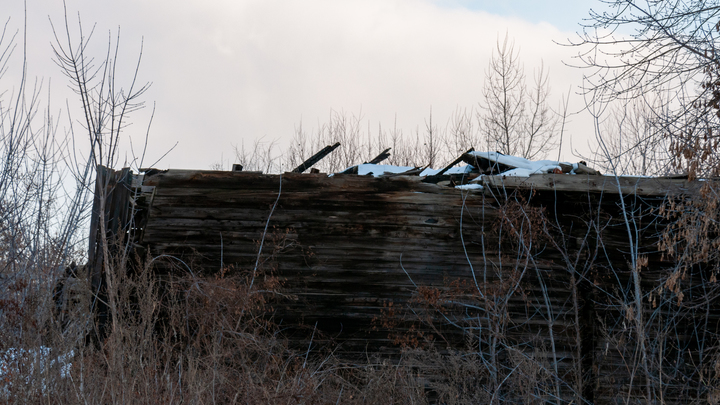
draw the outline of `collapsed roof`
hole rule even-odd
[[[499,152],[479,152],[471,150],[463,154],[455,162],[443,169],[434,169],[426,167],[397,166],[366,163],[354,166],[339,172],[345,174],[372,175],[376,176],[389,175],[417,175],[422,177],[429,176],[459,174],[480,174],[525,177],[535,174],[545,174],[549,173],[562,174],[576,174],[601,175],[599,171],[587,167],[586,162],[571,163],[549,160],[532,161],[524,158],[506,155]],[[466,166],[454,166],[463,161]]]

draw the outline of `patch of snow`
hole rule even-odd
[[[41,345],[38,349],[21,349],[11,348],[0,354],[0,380],[6,383],[0,386],[0,395],[8,396],[10,387],[14,378],[18,377],[21,372],[23,373],[25,382],[28,385],[32,383],[35,372],[35,367],[37,367],[42,378],[39,384],[42,393],[45,394],[47,390],[47,371],[52,368],[55,364],[59,364],[60,378],[64,378],[69,377],[72,365],[71,360],[74,356],[74,350],[55,358],[51,358],[51,349]]]
[[[358,166],[358,175],[372,175],[376,177],[382,176],[384,173],[398,174],[406,172],[410,170],[415,169],[415,167],[394,166],[390,165],[363,164],[362,164]]]
[[[473,166],[467,165],[462,166],[455,166],[443,173],[448,175],[452,174],[461,174],[468,173],[473,170]],[[420,174],[420,176],[428,176],[435,175],[443,169],[439,169],[425,168]]]
[[[514,169],[506,171],[501,173],[502,176],[519,177],[528,177],[535,172],[529,169],[521,168],[516,168],[518,169]]]
[[[467,190],[482,190],[484,187],[482,185],[474,183],[470,183],[468,184],[455,186],[456,189]]]
[[[552,173],[558,166],[546,165],[548,166],[541,166],[532,169],[520,168],[509,170],[501,173],[498,175],[505,176],[524,177],[528,177],[533,174]]]
[[[488,160],[509,166],[515,167],[516,169],[501,173],[502,175],[511,176],[522,176],[526,177],[531,174],[542,173],[550,173],[557,169],[561,170],[560,163],[571,165],[570,163],[561,162],[552,160],[546,160],[532,161],[524,158],[506,155],[496,152],[470,152],[470,154],[488,159]],[[577,164],[573,165],[573,169],[577,169]]]
[[[417,168],[412,166],[403,166],[383,165],[371,164],[368,163],[357,165],[357,175],[370,175],[377,177],[387,174],[401,174]],[[473,166],[467,165],[456,166],[446,171],[444,174],[462,174],[471,172],[473,170]],[[441,171],[441,169],[426,168],[418,175],[421,177],[435,175]],[[332,177],[332,173],[327,176]]]

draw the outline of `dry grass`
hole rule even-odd
[[[67,295],[58,302],[52,299],[53,290],[25,285],[12,303],[5,302],[1,319],[3,364],[0,394],[4,403],[172,404],[179,403],[367,404],[380,403],[403,404],[422,404],[432,402],[451,404],[488,403],[491,399],[489,371],[476,352],[437,352],[431,344],[422,349],[406,349],[400,358],[389,359],[370,355],[363,361],[350,362],[322,349],[309,352],[290,348],[277,327],[266,316],[282,288],[272,276],[263,275],[251,283],[252,273],[233,270],[205,277],[178,272],[158,276],[158,269],[167,270],[159,260],[132,272],[115,261],[108,268],[123,280],[113,292],[96,297],[91,294],[86,276],[79,268],[73,281],[65,280]],[[517,377],[506,381],[505,389],[520,401],[523,396],[531,403],[540,401],[537,390],[545,376],[533,369],[534,361],[519,354],[510,360],[517,363]],[[88,310],[91,299],[115,300],[116,318],[109,322],[105,338],[98,342],[88,338],[98,333]],[[19,349],[23,354],[8,362],[7,352]],[[37,354],[40,347],[47,351],[41,357]]]
[[[263,277],[250,287],[249,274],[235,271],[206,277],[183,275],[157,277],[153,266],[143,266],[137,272],[119,267],[117,261],[110,268],[123,283],[115,283],[115,290],[98,297],[91,295],[86,275],[80,274],[65,283],[73,293],[55,302],[52,289],[20,285],[17,292],[2,301],[0,328],[2,334],[0,392],[2,402],[14,404],[35,403],[148,403],[284,403],[402,403],[417,404],[426,402],[425,387],[409,367],[375,360],[362,364],[347,364],[328,353],[292,351],[265,315],[277,283],[272,277]],[[109,323],[105,338],[98,342],[88,338],[98,333],[88,310],[93,299],[115,300],[107,303],[116,308],[116,317]]]

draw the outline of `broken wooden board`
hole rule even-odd
[[[704,183],[698,181],[690,182],[686,179],[641,177],[582,175],[550,174],[534,174],[527,177],[505,176],[501,175],[491,176],[482,176],[482,184],[489,187],[513,189],[550,190],[569,192],[582,192],[648,196],[659,196],[689,194],[697,193]]]

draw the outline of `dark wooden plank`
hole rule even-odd
[[[303,172],[317,163],[341,145],[338,141],[335,144],[327,146],[302,163],[302,164],[291,171],[294,173],[303,173]]]
[[[691,182],[681,179],[667,179],[643,177],[624,177],[556,174],[535,174],[528,177],[504,176],[483,176],[483,184],[494,188],[519,189],[550,190],[555,191],[618,194],[633,196],[661,196],[677,194],[690,194],[697,193],[702,184],[698,182]]]
[[[379,164],[390,156],[389,150],[390,152],[391,148],[388,148],[384,150],[369,162],[366,163],[373,164]]]

